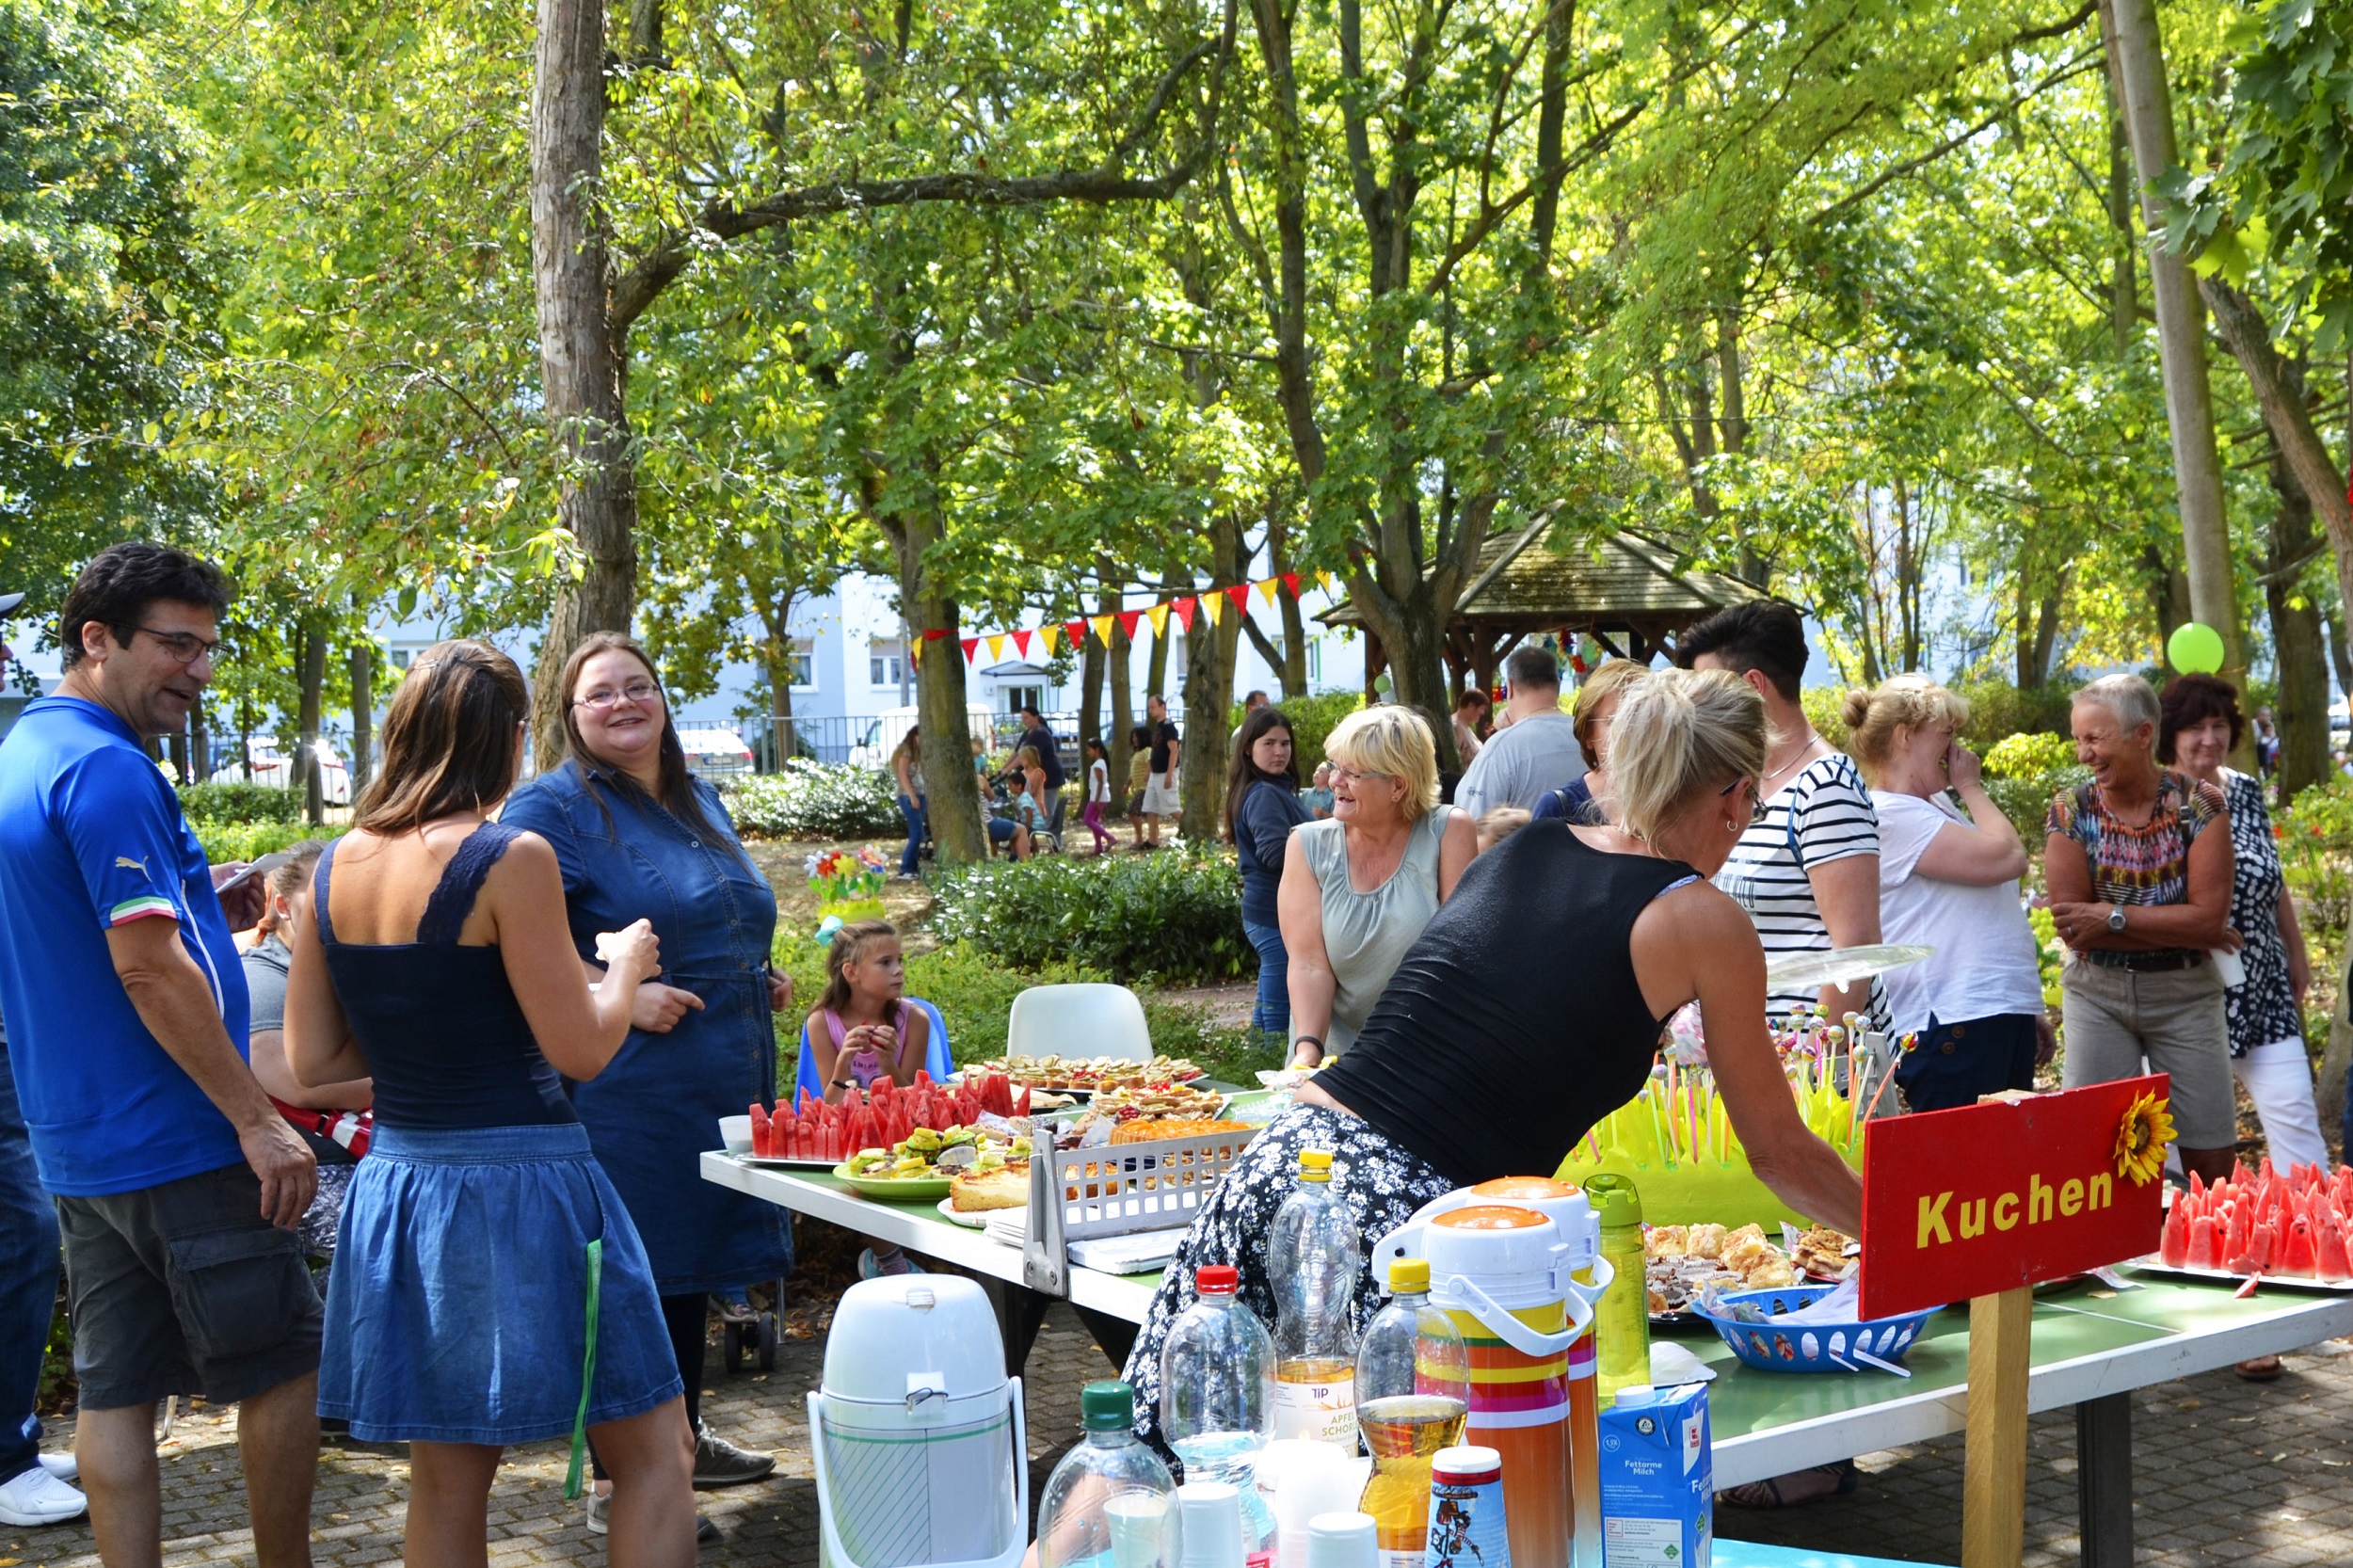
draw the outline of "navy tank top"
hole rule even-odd
[[[313,880],[316,920],[334,989],[374,1080],[376,1119],[383,1127],[424,1130],[575,1123],[578,1119],[554,1070],[542,1054],[509,984],[498,946],[461,946],[457,938],[486,876],[521,830],[487,822],[459,844],[429,898],[413,943],[348,945],[335,940],[328,908],[333,842],[321,856]]]
[[[1537,820],[1474,859],[1396,970],[1347,1052],[1317,1077],[1320,1086],[1372,1127],[1463,1186],[1503,1176],[1551,1176],[1587,1128],[1641,1090],[1658,1047],[1662,1021],[1650,1015],[1630,958],[1630,931],[1638,918],[1659,894],[1698,879],[1693,868],[1675,860],[1594,850],[1559,820]]]

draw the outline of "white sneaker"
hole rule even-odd
[[[28,1527],[57,1523],[79,1517],[88,1512],[88,1501],[82,1493],[53,1476],[45,1467],[38,1464],[0,1486],[0,1522],[12,1527]]]
[[[78,1481],[78,1461],[75,1455],[70,1451],[63,1453],[42,1453],[38,1456],[40,1464],[52,1476],[60,1480],[70,1483]]]

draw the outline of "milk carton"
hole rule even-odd
[[[1666,1389],[1639,1385],[1623,1388],[1599,1418],[1600,1486],[1606,1568],[1709,1568],[1711,1550],[1712,1466],[1705,1383],[1697,1383]]]

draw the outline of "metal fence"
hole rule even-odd
[[[798,757],[824,763],[851,763],[884,772],[904,730],[876,716],[761,716],[746,719],[736,727],[753,754],[757,772],[776,772],[786,758]],[[1066,770],[1077,770],[1080,754],[1078,712],[1052,712],[1042,715],[1056,736]],[[993,751],[1004,751],[1021,733],[1020,720],[1014,714],[991,714],[988,743]]]

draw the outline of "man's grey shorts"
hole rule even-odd
[[[94,1410],[145,1405],[171,1394],[200,1395],[216,1403],[235,1403],[312,1372],[319,1367],[322,1312],[296,1232],[274,1226],[261,1215],[259,1179],[243,1162],[149,1188],[104,1196],[57,1198],[81,1405]]]
[[[2170,1074],[2169,1107],[2180,1148],[2230,1149],[2236,1142],[2235,1104],[2222,981],[2211,961],[2183,969],[2142,971],[2093,965],[2072,956],[2063,970],[2064,1086],[2068,1088],[2139,1076],[2144,1070]]]

